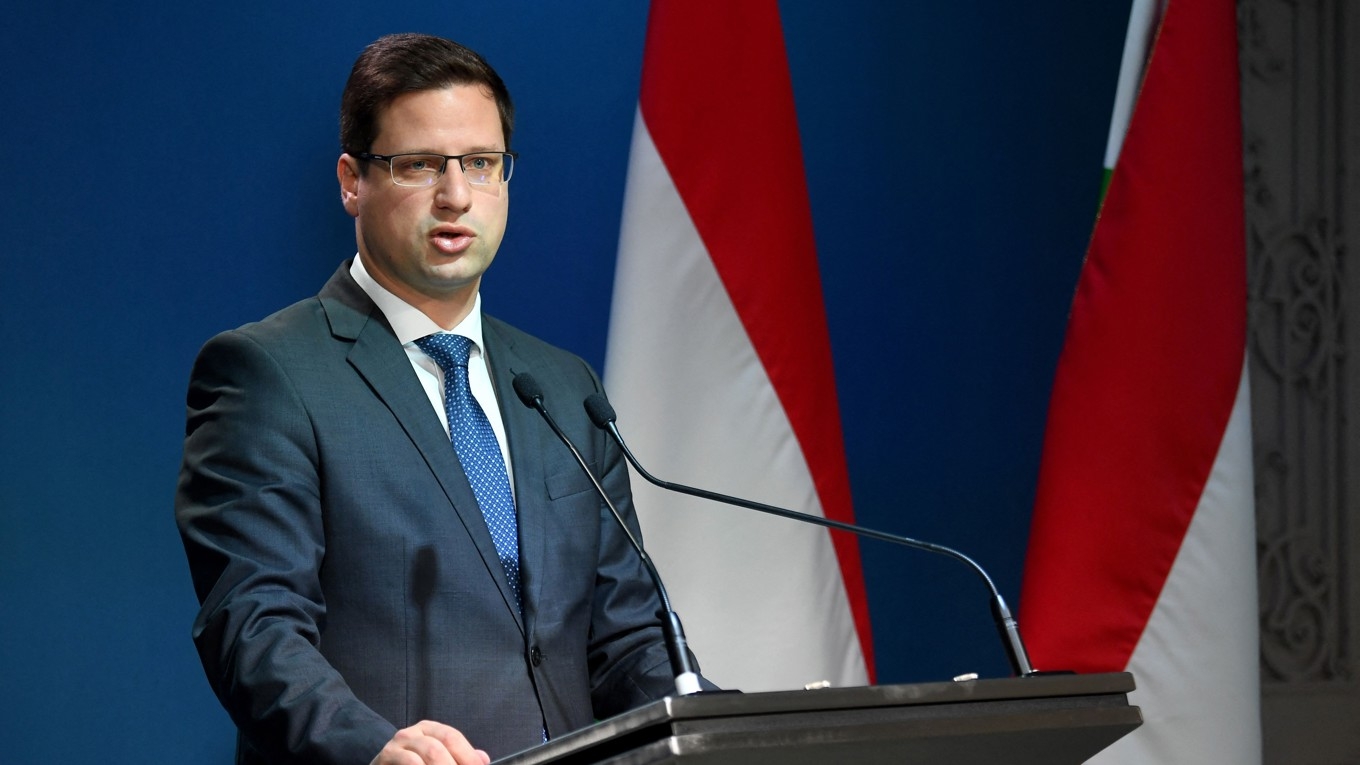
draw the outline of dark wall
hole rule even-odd
[[[0,759],[5,762],[229,762],[233,729],[206,686],[188,635],[195,604],[171,510],[183,425],[183,394],[193,354],[207,337],[312,294],[355,245],[334,181],[337,98],[357,50],[383,32],[417,30],[448,35],[479,49],[502,72],[518,102],[517,167],[510,230],[483,292],[487,310],[602,364],[627,153],[638,85],[647,7],[641,2],[248,3],[203,5],[137,0],[104,6],[55,0],[10,8],[0,29],[0,139],[5,177],[0,193],[0,365]],[[782,4],[803,138],[855,499],[862,523],[962,547],[989,567],[1009,598],[1017,597],[1050,380],[1095,206],[1127,4],[1082,3],[789,2]],[[881,682],[944,679],[964,671],[1005,675],[1005,661],[991,632],[985,593],[969,573],[944,560],[866,543],[864,551]]]

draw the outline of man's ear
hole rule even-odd
[[[357,217],[359,209],[358,194],[359,175],[358,160],[347,153],[341,153],[337,165],[337,176],[340,188],[342,205],[351,216]]]

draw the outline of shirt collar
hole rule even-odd
[[[350,269],[350,275],[380,309],[392,327],[400,343],[405,347],[421,337],[446,331],[422,312],[385,288],[370,275],[364,266],[360,256],[356,253]],[[481,304],[480,291],[475,297],[473,308],[463,320],[449,332],[470,338],[478,349],[484,347],[483,342]]]

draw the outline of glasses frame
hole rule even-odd
[[[389,155],[361,152],[355,155],[360,160],[387,162],[389,169],[389,176],[394,184],[406,188],[427,188],[434,185],[444,175],[451,160],[457,160],[457,165],[470,185],[481,187],[504,186],[513,175],[514,165],[520,155],[516,152],[506,151],[477,151],[458,155],[444,155],[432,152],[405,152]],[[418,185],[402,183],[397,180],[393,166],[393,160],[408,156],[439,157],[443,160],[438,172],[434,175],[429,183]],[[467,176],[462,160],[468,157],[498,155],[509,158],[509,174],[498,183],[476,183]]]

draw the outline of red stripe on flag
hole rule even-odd
[[[732,3],[655,1],[649,19],[640,103],[643,119],[784,408],[801,447],[826,517],[843,521],[854,521],[827,329],[794,104],[777,4],[771,0]],[[858,546],[855,538],[836,531],[832,536],[869,675],[873,679],[872,643]]]
[[[1245,340],[1246,289],[1241,140],[1235,7],[1232,0],[1171,0],[1164,16],[1145,79],[1084,264],[1054,385],[1022,594],[1023,625],[1036,666],[1091,671],[1123,670],[1142,634],[1193,516],[1223,436],[1241,377]]]

